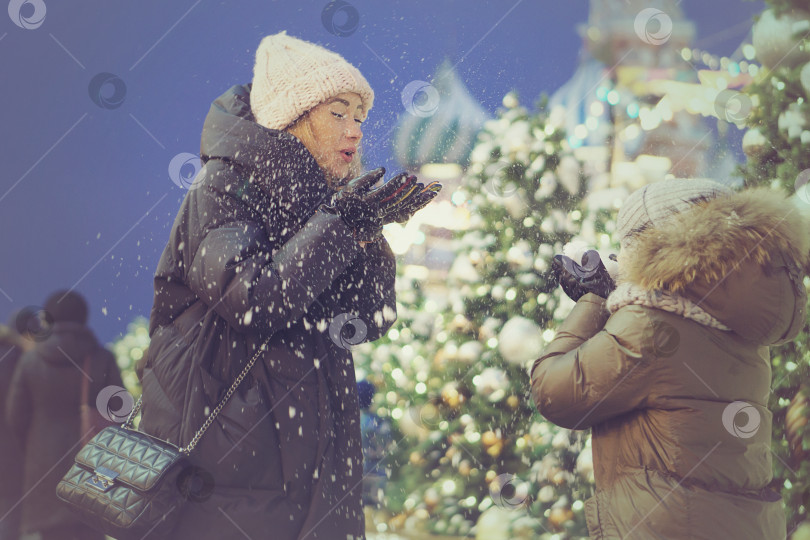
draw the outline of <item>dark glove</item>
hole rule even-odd
[[[351,230],[355,239],[360,242],[372,242],[379,238],[382,231],[382,221],[373,207],[365,202],[363,198],[354,193],[350,193],[340,197],[336,197],[332,205],[331,209],[333,213],[337,213]]]
[[[385,173],[385,168],[379,168],[352,180],[333,197],[331,204],[321,207],[327,212],[340,215],[343,220],[352,231],[355,239],[361,242],[373,242],[380,238],[383,224],[382,215],[382,210],[396,194],[400,192],[409,181],[409,177],[405,175],[399,175],[375,189],[371,189],[373,185],[382,178]]]
[[[415,213],[423,208],[428,204],[436,197],[443,186],[437,182],[432,182],[426,186],[417,182],[414,187],[403,196],[399,198],[383,210],[383,223],[386,224],[394,222],[403,223],[408,221]]]
[[[410,176],[403,172],[398,174],[375,190],[369,192],[368,199],[369,202],[377,204],[382,214],[386,208],[396,204],[407,197],[416,188],[418,183],[415,176]]]
[[[552,272],[565,292],[572,300],[577,301],[585,294],[589,292],[606,299],[616,286],[604,265],[598,253],[594,250],[589,250],[583,255],[581,264],[576,263],[573,259],[563,255],[555,255],[552,262]]]

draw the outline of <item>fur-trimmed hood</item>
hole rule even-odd
[[[676,215],[655,227],[637,234],[630,245],[619,254],[619,282],[631,282],[649,290],[664,290],[686,296],[741,336],[761,344],[773,344],[792,339],[805,324],[806,291],[801,277],[810,271],[810,220],[781,193],[767,188],[754,188],[694,204],[693,208]]]

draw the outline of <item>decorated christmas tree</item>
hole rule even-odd
[[[132,322],[128,324],[127,332],[110,345],[121,373],[122,379],[128,392],[136,398],[141,394],[141,385],[136,372],[136,365],[143,357],[150,342],[148,330],[148,320],[144,317],[138,317]]]
[[[806,211],[810,206],[810,93],[810,13],[804,0],[768,0],[769,7],[760,15],[753,32],[753,45],[757,59],[763,68],[746,91],[752,105],[747,121],[749,128],[743,139],[744,149],[749,158],[742,171],[748,186],[765,185],[794,193],[798,208],[791,211]],[[782,491],[788,518],[788,531],[792,531],[807,518],[807,511],[810,506],[810,430],[807,426],[810,415],[810,352],[808,345],[810,337],[805,326],[804,331],[791,343],[772,350],[773,384],[769,406],[774,413],[774,487]]]
[[[384,503],[395,515],[392,526],[450,535],[468,535],[472,528],[479,538],[573,538],[586,536],[582,501],[591,495],[593,477],[587,432],[572,432],[547,423],[536,411],[528,395],[530,366],[553,335],[552,320],[562,318],[574,304],[560,293],[549,273],[551,259],[583,229],[582,198],[586,187],[581,163],[574,157],[561,128],[562,114],[549,115],[542,102],[536,114],[519,105],[515,94],[508,94],[498,118],[487,123],[473,151],[466,179],[452,200],[470,208],[470,226],[457,237],[456,258],[450,271],[446,306],[424,299],[412,280],[400,278],[399,321],[384,340],[354,349],[360,372],[380,373],[376,407],[379,415],[391,417],[401,437],[391,456],[391,478]],[[593,222],[584,228],[594,236],[601,227]]]

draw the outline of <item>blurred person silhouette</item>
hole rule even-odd
[[[256,362],[189,455],[209,486],[182,507],[171,538],[218,540],[241,532],[244,536],[282,540],[363,538],[361,422],[351,345],[378,339],[396,321],[395,256],[381,232],[384,224],[407,219],[434,198],[440,185],[417,183],[415,177],[401,174],[374,188],[385,172],[382,168],[362,175],[359,155],[362,126],[372,106],[374,93],[362,73],[338,54],[282,32],[262,38],[256,52],[252,84],[233,86],[214,101],[204,122],[201,144],[202,166],[181,205],[155,275],[149,346],[143,371],[143,431],[179,446],[187,447],[252,359]]]
[[[358,383],[359,404],[361,413],[361,427],[363,454],[363,504],[375,508],[380,508],[382,502],[384,489],[387,482],[387,475],[384,463],[392,442],[391,426],[389,421],[370,411],[376,389],[373,383],[364,379]]]
[[[11,432],[22,448],[23,458],[19,464],[23,477],[21,532],[25,534],[39,533],[41,540],[103,540],[104,536],[85,525],[55,496],[56,485],[72,464],[74,457],[80,448],[83,436],[80,410],[83,379],[87,380],[90,406],[95,409],[97,396],[106,386],[124,387],[113,354],[101,346],[88,325],[88,306],[83,297],[77,292],[62,290],[52,294],[45,302],[44,311],[48,326],[34,335],[39,341],[19,358],[7,396],[5,418]]]
[[[770,347],[795,339],[804,325],[807,297],[803,278],[810,270],[810,221],[781,193],[764,187],[736,192],[721,183],[703,179],[673,179],[646,185],[626,198],[617,217],[616,230],[621,246],[615,283],[595,251],[588,252],[580,264],[561,255],[553,263],[563,289],[577,303],[533,367],[531,389],[534,403],[545,418],[566,429],[591,429],[596,492],[583,504],[590,538],[603,540],[664,538],[717,539],[784,539],[787,531],[781,495],[772,488],[772,414],[768,407],[771,382]]]
[[[35,343],[28,335],[18,333],[17,324],[35,315],[28,308],[12,313],[8,326],[0,324],[0,540],[16,540],[20,537],[19,530],[21,510],[19,504],[23,494],[22,487],[22,453],[19,444],[12,435],[10,426],[6,421],[5,404],[15,369],[21,355],[32,348]]]

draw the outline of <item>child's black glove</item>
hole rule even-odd
[[[572,300],[577,301],[585,294],[589,292],[606,299],[616,287],[614,282],[604,265],[597,251],[589,250],[583,255],[581,264],[577,263],[572,259],[564,255],[556,255],[552,262],[552,273],[564,291]]]

